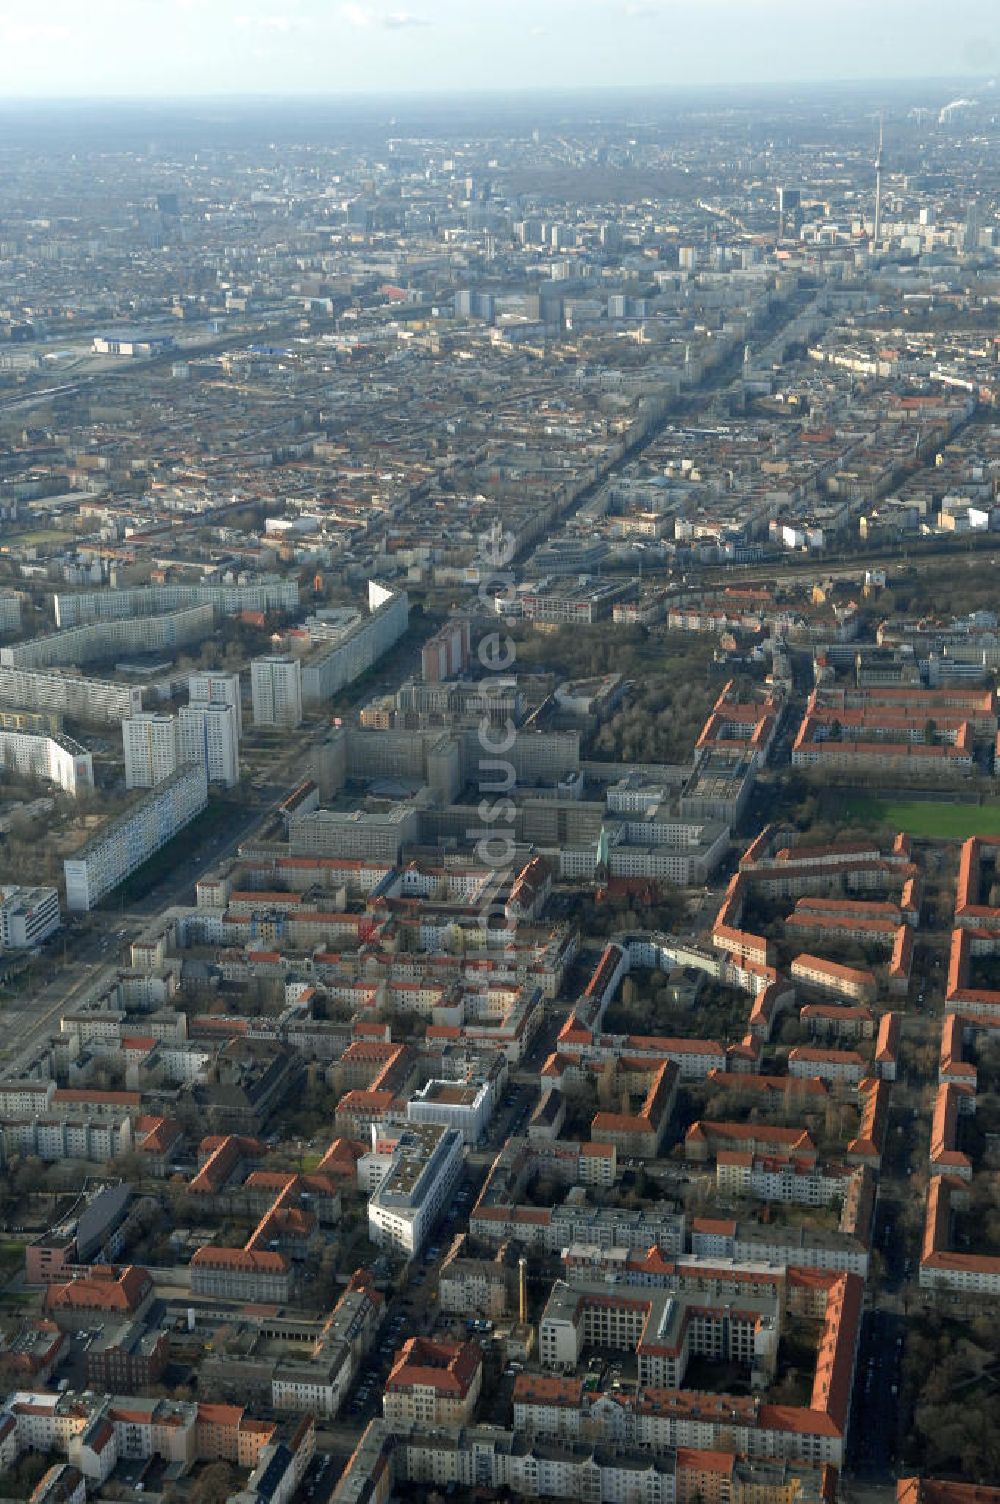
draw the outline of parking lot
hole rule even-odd
[[[315,1455],[304,1478],[299,1496],[304,1504],[325,1504],[330,1497],[342,1470],[342,1461],[329,1453]]]

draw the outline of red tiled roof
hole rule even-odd
[[[49,1287],[46,1305],[51,1310],[80,1310],[91,1309],[125,1313],[135,1311],[152,1288],[152,1279],[147,1270],[134,1266],[127,1266],[118,1271],[111,1265],[93,1267],[89,1275]]]
[[[386,1393],[419,1386],[432,1388],[440,1395],[462,1398],[467,1394],[482,1363],[482,1352],[477,1343],[465,1342],[458,1344],[437,1342],[427,1338],[412,1337],[404,1344],[386,1381]]]

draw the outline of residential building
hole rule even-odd
[[[397,593],[369,580],[368,593],[369,615],[347,627],[346,631],[330,640],[323,637],[302,662],[301,693],[307,704],[327,700],[370,669],[399,639],[408,628],[409,604],[405,591]]]
[[[866,1073],[865,1061],[857,1051],[826,1049],[800,1045],[792,1048],[788,1058],[788,1071],[790,1076],[801,1078],[817,1078],[834,1083],[856,1085]]]
[[[732,1150],[719,1150],[716,1157],[716,1182],[719,1190],[724,1196],[740,1195],[751,1196],[761,1200],[823,1207],[843,1198],[850,1178],[864,1173],[856,1167],[838,1166],[822,1167],[816,1164],[804,1163],[789,1155],[757,1155],[750,1151]]]
[[[425,1427],[456,1427],[466,1425],[472,1418],[482,1385],[483,1355],[478,1343],[470,1341],[459,1343],[441,1342],[422,1337],[412,1337],[405,1342],[386,1380],[382,1403],[384,1419],[393,1426],[413,1424]]]
[[[994,1297],[1000,1295],[1000,1257],[954,1250],[949,1246],[952,1240],[952,1201],[959,1205],[968,1192],[967,1180],[950,1174],[931,1174],[928,1187],[923,1238],[920,1258],[919,1285],[922,1290],[940,1290],[956,1295],[974,1295]]]
[[[94,790],[94,780],[91,753],[83,745],[61,732],[55,731],[48,734],[37,734],[25,731],[0,729],[0,764],[24,777],[44,779],[56,785],[72,797]]]
[[[251,685],[254,722],[256,726],[293,728],[301,724],[303,699],[302,684],[302,667],[299,659],[287,656],[273,656],[253,660],[251,664]]]
[[[189,704],[193,706],[200,705],[218,705],[235,708],[238,730],[242,733],[242,694],[239,674],[213,670],[204,670],[191,675],[188,681]]]
[[[61,926],[61,916],[58,893],[55,888],[43,887],[26,888],[15,885],[2,885],[0,889],[0,949],[22,949],[40,945]]]
[[[241,1406],[223,1406],[125,1394],[63,1393],[15,1391],[7,1396],[0,1422],[0,1456],[6,1469],[12,1465],[23,1450],[62,1452],[95,1490],[108,1480],[120,1460],[134,1464],[157,1456],[183,1473],[198,1461],[226,1460],[245,1469],[255,1469],[275,1438],[277,1426],[249,1415]],[[265,1491],[251,1496],[260,1503],[279,1496]],[[299,1428],[312,1436],[312,1424],[307,1419]],[[311,1454],[306,1445],[302,1459],[304,1468]],[[280,1497],[285,1504],[291,1493],[286,1490]],[[78,1491],[66,1496],[76,1504]]]
[[[898,1478],[896,1486],[896,1504],[1000,1504],[1000,1486],[934,1479],[913,1476]]]
[[[205,767],[200,764],[187,764],[150,791],[103,827],[78,851],[64,861],[67,908],[73,912],[87,912],[103,897],[139,867],[197,816],[207,803],[207,779]]]
[[[214,702],[196,702],[180,708],[177,718],[179,757],[184,762],[202,761],[205,765],[209,782],[232,788],[239,782],[240,772],[239,750],[240,734],[240,705]]]
[[[464,671],[469,662],[471,654],[471,622],[469,617],[457,617],[449,621],[436,633],[424,643],[421,652],[421,678],[428,683],[438,683],[455,679]]]
[[[656,1290],[625,1291],[601,1284],[571,1286],[556,1281],[539,1322],[539,1355],[542,1366],[572,1373],[585,1346],[635,1349],[640,1384],[644,1388],[680,1389],[690,1358],[701,1355],[725,1362],[746,1363],[761,1385],[775,1373],[781,1324],[779,1305],[773,1296],[743,1297],[738,1308]]]
[[[0,633],[16,633],[20,631],[21,625],[21,596],[15,592],[5,590],[0,592]]]
[[[160,712],[145,712],[122,722],[126,788],[151,788],[169,778],[176,772],[180,762],[177,718],[173,715]],[[185,758],[184,761],[194,762],[195,758]]]
[[[807,953],[802,953],[793,960],[790,970],[793,978],[819,990],[830,992],[868,1004],[875,999],[877,988],[875,977],[870,971],[851,967]]]
[[[894,1012],[887,1012],[880,1020],[876,1043],[874,1060],[877,1073],[883,1080],[894,1081],[897,1077],[902,1026],[901,1014]],[[946,1017],[945,1027],[949,1021]]]
[[[30,1495],[29,1504],[84,1504],[86,1497],[85,1479],[79,1469],[68,1463],[55,1463],[47,1470]]]
[[[246,583],[234,584],[164,584],[88,592],[59,592],[52,598],[56,625],[61,628],[97,621],[129,620],[162,614],[193,606],[212,606],[220,614],[237,614],[243,611],[295,611],[299,604],[299,591],[295,580],[269,575]]]
[[[210,605],[201,605],[163,615],[94,623],[61,630],[17,644],[0,647],[0,663],[6,667],[28,669],[48,669],[58,666],[74,666],[97,660],[105,660],[122,653],[134,654],[175,650],[202,641],[212,633],[215,613]]]
[[[6,666],[0,661],[0,704],[31,710],[59,712],[85,723],[118,724],[127,716],[139,713],[142,708],[142,692],[138,687],[83,677],[57,671],[43,672]]]
[[[474,1257],[467,1252],[467,1236],[459,1233],[441,1266],[438,1282],[438,1296],[442,1311],[462,1316],[473,1315],[482,1318],[494,1318],[506,1315],[516,1308],[517,1262],[510,1245],[500,1249],[494,1259]]]
[[[102,1164],[131,1150],[133,1146],[132,1120],[128,1115],[103,1119],[69,1118],[25,1118],[3,1121],[0,1132],[5,1153],[36,1157],[46,1163],[56,1163],[64,1159]]]

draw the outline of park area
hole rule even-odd
[[[975,835],[1000,835],[1000,803],[978,805],[939,800],[908,800],[854,797],[845,801],[844,814],[846,821],[874,829],[882,827],[897,831],[904,831],[916,839],[960,841]]]

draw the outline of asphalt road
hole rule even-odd
[[[28,1052],[46,1034],[58,1029],[60,1017],[93,989],[110,984],[117,969],[108,964],[111,944],[98,930],[85,932],[73,948],[73,958],[58,964],[56,975],[40,989],[12,999],[3,1008],[3,1053],[8,1062]],[[16,1074],[16,1065],[10,1063],[5,1066],[5,1074]],[[52,944],[57,948],[60,943],[57,938]]]
[[[901,1440],[901,1419],[898,1395],[905,1322],[902,1316],[892,1312],[876,1310],[865,1314],[855,1379],[849,1447],[849,1461],[854,1475],[866,1481],[880,1483],[890,1481]]]
[[[436,1330],[440,1335],[465,1336],[464,1328],[442,1313],[437,1303],[436,1289],[440,1268],[456,1231],[465,1224],[482,1182],[483,1169],[467,1164],[451,1204],[438,1221],[427,1248],[411,1262],[406,1287],[389,1301],[376,1343],[363,1359],[358,1376],[338,1418],[337,1426],[324,1426],[331,1433],[359,1430],[381,1411],[384,1386],[398,1350],[410,1336],[427,1334]]]
[[[236,854],[239,848],[307,774],[316,738],[327,729],[324,724],[292,741],[287,750],[274,760],[266,780],[241,804],[233,804],[232,813],[221,832],[218,825],[190,850],[183,862],[134,903],[116,906],[116,894],[109,894],[105,904],[50,939],[36,965],[35,976],[48,978],[40,990],[28,991],[8,1003],[3,1012],[3,1042],[8,1074],[16,1070],[12,1057],[26,1054],[59,1025],[60,1015],[92,991],[111,985],[119,965],[127,964],[129,943],[144,930],[151,917],[174,905],[193,904],[195,884],[203,874]],[[198,821],[189,828],[195,839],[198,834]]]
[[[111,984],[120,966],[127,963],[129,944],[149,922],[150,917],[173,905],[194,902],[194,884],[203,873],[233,854],[269,811],[290,789],[283,786],[242,807],[234,806],[234,817],[223,835],[212,834],[179,866],[131,907],[115,909],[112,894],[108,908],[98,909],[51,938],[36,965],[35,975],[44,977],[55,971],[41,988],[11,999],[3,1011],[3,1045],[8,1061],[31,1050],[47,1034],[58,1029],[60,1016],[88,994]]]

